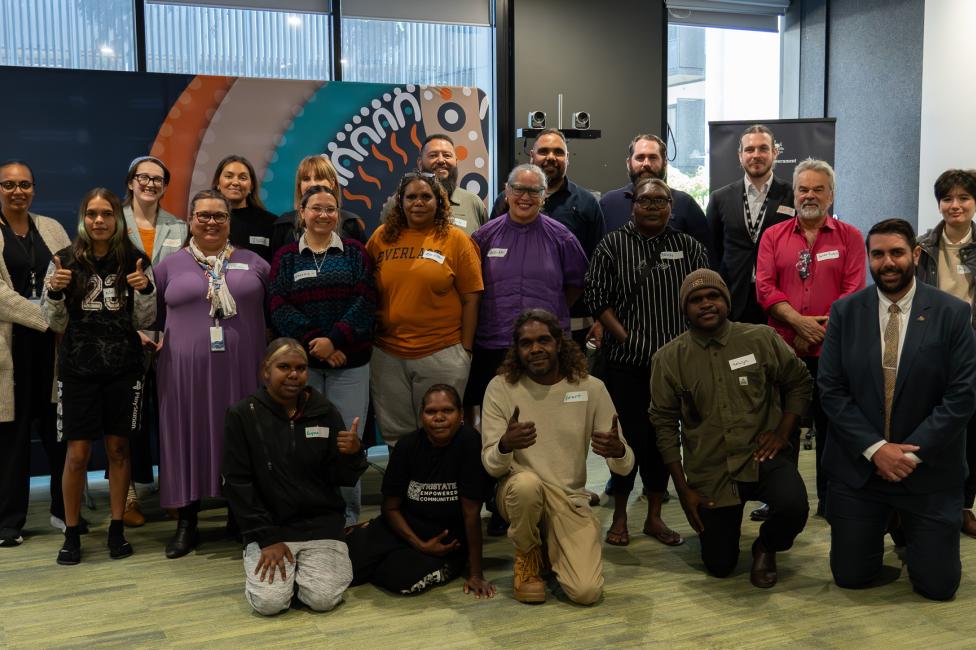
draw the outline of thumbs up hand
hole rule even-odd
[[[619,435],[618,415],[614,414],[610,431],[606,432],[594,431],[591,436],[591,447],[596,454],[606,458],[621,458],[625,453],[625,446]]]
[[[63,268],[59,255],[55,255],[52,260],[55,269],[54,273],[50,276],[47,283],[49,291],[62,291],[70,285],[72,277],[72,270]]]
[[[535,444],[536,438],[536,429],[533,421],[519,422],[520,407],[516,406],[510,418],[506,431],[502,436],[499,442],[499,449],[504,453],[509,453],[514,450],[528,448]]]
[[[338,450],[341,454],[352,455],[357,454],[361,448],[361,442],[358,436],[358,428],[360,423],[360,419],[357,415],[353,421],[349,431],[340,431],[337,436],[337,446]]]
[[[143,271],[143,262],[142,258],[139,258],[136,263],[136,267],[134,272],[127,275],[126,279],[129,286],[136,290],[144,290],[149,284],[148,278]]]

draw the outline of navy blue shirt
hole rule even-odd
[[[669,224],[674,230],[687,234],[701,243],[707,254],[711,249],[711,238],[704,212],[697,202],[688,194],[679,190],[672,189],[672,209]],[[633,192],[634,185],[631,183],[625,186],[605,193],[599,202],[604,214],[608,231],[616,230],[631,221],[632,202],[625,194]]]

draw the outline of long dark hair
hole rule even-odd
[[[387,218],[383,228],[382,241],[387,244],[395,243],[399,238],[403,230],[408,229],[408,223],[402,207],[405,188],[410,182],[419,181],[428,184],[436,198],[437,207],[433,222],[436,238],[440,239],[446,236],[452,224],[450,203],[445,189],[435,174],[420,172],[411,172],[404,175],[399,184],[395,197],[395,203]]]
[[[128,270],[127,263],[138,255],[128,235],[126,222],[119,197],[108,189],[99,187],[91,190],[84,195],[80,203],[78,219],[78,232],[71,246],[73,255],[78,264],[79,270],[72,274],[72,291],[85,291],[91,275],[96,274],[93,246],[85,225],[85,216],[89,203],[96,198],[102,198],[110,204],[116,221],[116,230],[109,242],[109,250],[107,254],[116,258],[118,278],[116,285],[120,303],[124,303],[128,287],[124,280]]]
[[[518,340],[521,327],[530,321],[536,321],[546,326],[551,334],[560,344],[557,356],[559,371],[570,383],[576,383],[589,375],[586,359],[579,347],[562,329],[556,316],[544,309],[532,309],[524,312],[516,319],[513,328],[513,341],[506,353],[505,359],[499,367],[497,374],[503,375],[508,383],[513,384],[517,382],[526,371],[518,355]]]

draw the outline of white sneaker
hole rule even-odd
[[[0,538],[0,547],[14,547],[18,546],[23,543],[24,540],[22,536],[19,535],[15,537]]]
[[[49,521],[50,525],[61,532],[64,533],[66,529],[66,524],[63,519],[57,517],[51,514]]]

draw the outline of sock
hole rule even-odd
[[[67,548],[80,548],[80,535],[78,526],[67,526],[64,534],[65,538],[64,545]]]
[[[124,540],[124,525],[122,519],[112,519],[110,523],[108,534],[109,542],[116,541],[120,542]]]

